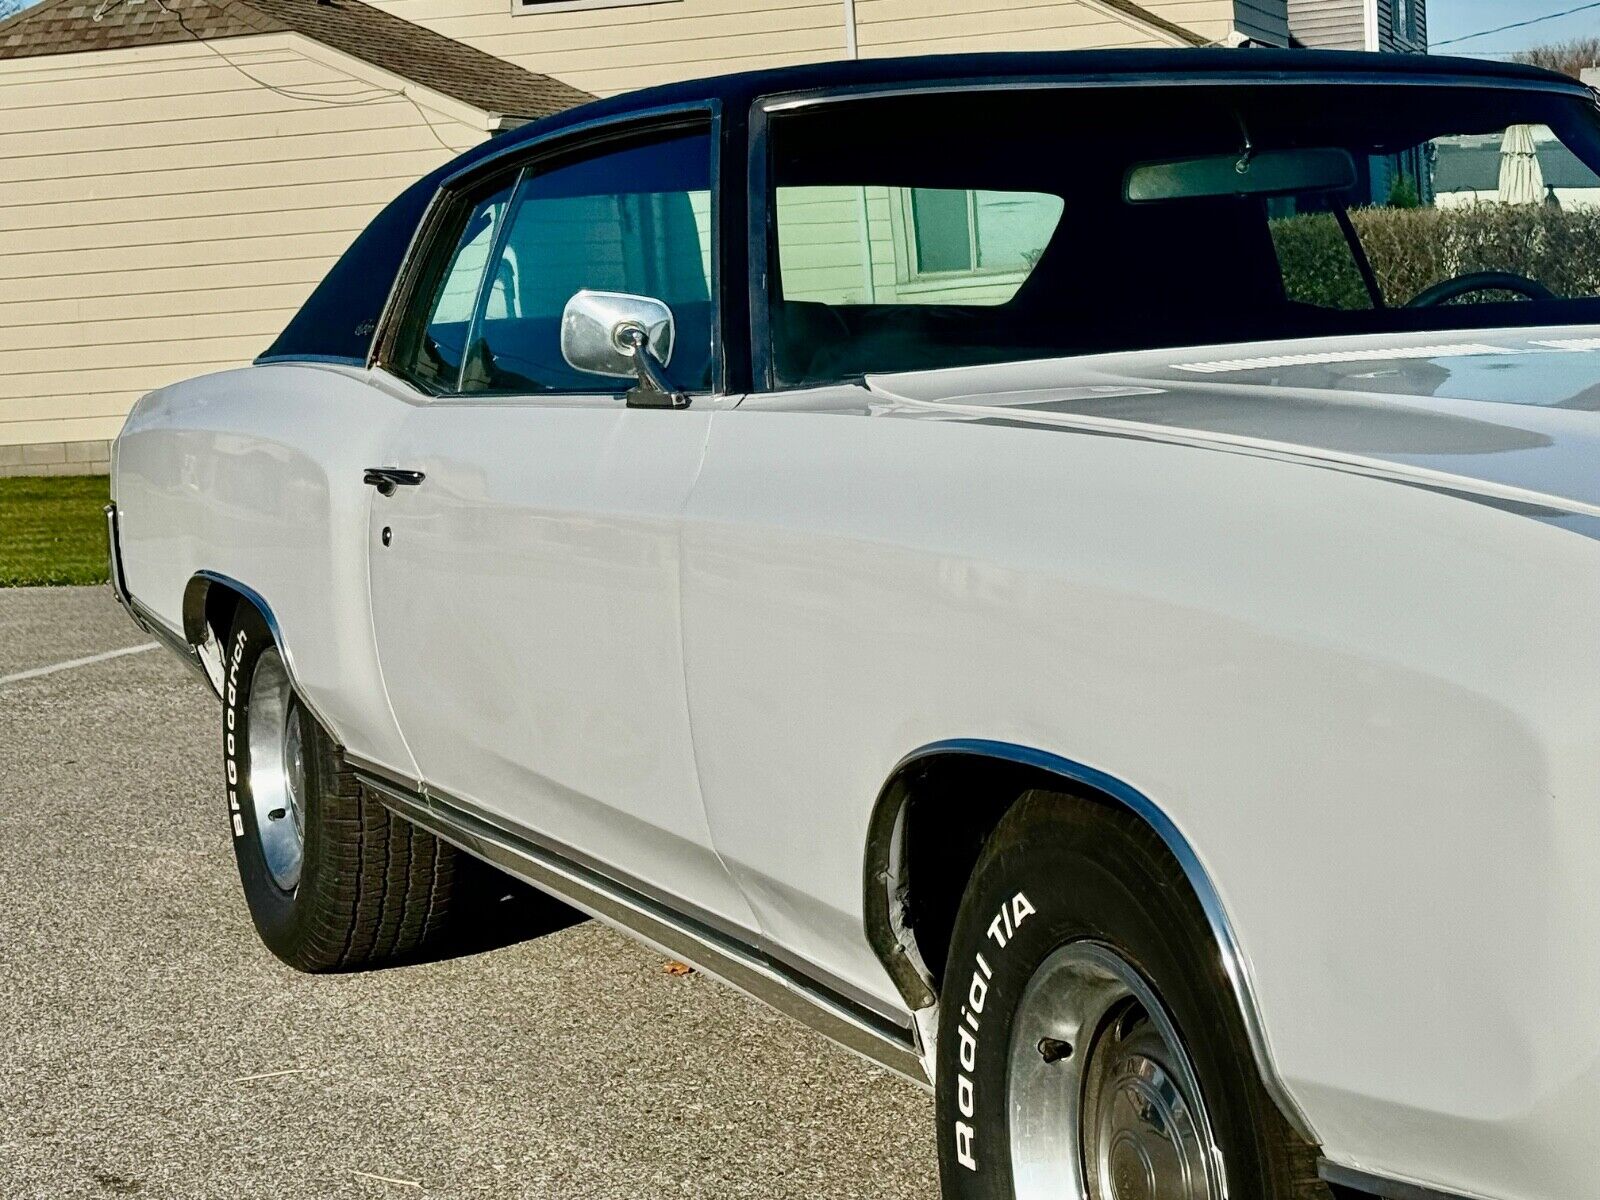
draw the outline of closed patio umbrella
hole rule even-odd
[[[1546,189],[1531,125],[1515,125],[1507,129],[1502,145],[1498,196],[1499,202],[1507,204],[1540,204],[1546,199]]]

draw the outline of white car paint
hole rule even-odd
[[[1109,773],[1152,799],[1180,829],[1215,884],[1253,976],[1272,1062],[1331,1160],[1471,1196],[1563,1200],[1589,1188],[1600,1084],[1600,549],[1595,542],[1600,330],[1560,329],[1228,347],[921,373],[672,414],[546,397],[508,406],[429,402],[375,372],[308,366],[258,367],[166,388],[138,405],[119,444],[114,484],[129,591],[175,629],[187,580],[208,569],[246,583],[271,603],[300,684],[347,749],[408,779],[426,778],[742,928],[880,1012],[910,1018],[863,934],[862,861],[873,797],[902,756],[945,738],[984,738],[1030,747]],[[377,462],[427,471],[424,487],[375,500],[360,473]]]
[[[453,400],[419,406],[401,422],[384,461],[426,473],[424,484],[373,502],[371,550],[373,621],[390,699],[423,778],[453,795],[594,860],[619,865],[647,888],[748,932],[756,928],[748,905],[716,856],[700,795],[685,692],[680,633],[680,516],[702,459],[713,411],[629,411],[607,397],[522,402]],[[383,548],[380,529],[390,528],[393,543]]]

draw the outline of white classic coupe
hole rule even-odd
[[[160,389],[137,404],[115,448],[113,583],[135,620],[183,654],[222,697],[226,807],[249,911],[270,951],[304,971],[348,970],[423,953],[449,934],[452,889],[479,859],[777,1006],[936,1092],[937,1146],[946,1198],[1568,1200],[1600,1192],[1600,207],[1600,119],[1588,88],[1532,69],[1423,57],[1222,50],[939,58],[822,65],[680,85],[586,106],[489,141],[407,190],[371,224],[256,364]],[[1503,185],[1471,205],[1435,204],[1440,153],[1489,145]],[[1539,185],[1541,166],[1560,161],[1564,193]]]

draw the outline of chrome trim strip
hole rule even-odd
[[[133,596],[126,586],[121,554],[119,510],[114,502],[104,508],[108,531],[109,582],[117,601],[137,626],[175,654],[205,681],[208,690],[216,691],[212,681],[196,649],[181,632],[170,627],[155,613]]]
[[[902,98],[942,93],[1133,87],[1141,88],[1270,86],[1279,87],[1318,87],[1331,85],[1473,88],[1525,92],[1545,92],[1581,100],[1588,99],[1586,86],[1575,81],[1499,78],[1492,75],[1392,72],[1331,72],[1288,75],[1282,72],[1260,71],[1253,72],[1213,70],[1155,76],[1123,72],[1100,72],[1091,74],[994,76],[964,78],[960,76],[900,83],[873,83],[764,95],[756,103],[765,113],[779,113],[812,106],[868,99]]]
[[[619,127],[638,125],[652,126],[669,123],[673,117],[707,118],[713,121],[721,114],[722,102],[716,98],[697,98],[677,103],[608,114],[561,127],[536,137],[505,146],[464,166],[441,181],[440,190],[455,190],[462,181],[474,178],[481,172],[493,173],[499,164],[523,158],[537,158],[569,141],[587,139],[590,135]]]
[[[1318,1162],[1318,1175],[1323,1181],[1338,1188],[1345,1188],[1383,1200],[1473,1200],[1467,1195],[1443,1191],[1422,1185],[1387,1178],[1337,1164],[1323,1158]]]
[[[524,830],[510,828],[429,787],[419,794],[396,779],[393,773],[347,756],[346,761],[392,811],[497,867],[665,953],[685,961],[823,1034],[852,1052],[925,1086],[926,1081],[909,1032],[835,988],[712,922],[689,915],[577,859],[533,840]]]
[[[116,598],[127,609],[131,598],[127,590],[123,574],[120,547],[119,515],[117,506],[113,501],[104,507],[103,512],[107,522],[109,582]]]
[[[337,740],[337,727],[325,717],[307,689],[301,684],[290,646],[284,636],[280,623],[268,602],[254,589],[238,580],[218,572],[204,569],[196,572],[185,589],[184,602],[184,640],[191,645],[202,644],[212,639],[211,631],[205,625],[205,600],[211,584],[220,584],[236,592],[259,612],[278,648],[288,677],[297,697],[318,723]],[[222,645],[226,632],[217,637],[219,678],[226,652]]]
[[[252,360],[252,365],[258,366],[280,364],[340,365],[361,368],[367,364],[364,356],[348,356],[313,354],[280,353],[259,355]]]
[[[978,756],[1035,768],[1092,789],[1120,803],[1152,828],[1173,854],[1202,905],[1247,1034],[1255,1064],[1265,1089],[1295,1131],[1313,1145],[1321,1145],[1310,1123],[1277,1074],[1261,1017],[1249,964],[1240,947],[1219,894],[1193,848],[1164,811],[1143,793],[1107,773],[1057,755],[1016,744],[980,739],[952,739],[927,745],[906,756],[892,771],[873,810],[865,866],[867,937],[912,1009],[927,1008],[934,991],[931,979],[920,978],[920,958],[912,960],[894,927],[895,897],[889,893],[897,884],[893,868],[894,845],[907,792],[901,783],[909,769],[931,758],[948,755]]]
[[[393,770],[381,764],[346,751],[342,754],[346,763],[356,773],[369,777],[373,787],[392,786],[399,788],[403,793],[420,796],[422,792],[422,785],[420,780]]]

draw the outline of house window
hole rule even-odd
[[[1417,39],[1418,29],[1416,6],[1421,0],[1394,0],[1393,24],[1395,37],[1412,43]]]
[[[1059,223],[1064,205],[1061,198],[1038,193],[916,188],[905,190],[902,212],[906,227],[909,271],[903,276],[907,282],[953,275],[1016,276],[1018,284],[1029,274]]]
[[[630,7],[650,4],[675,3],[680,0],[510,0],[510,10],[513,15],[525,15],[539,13],[551,13],[620,7]]]
[[[974,193],[969,191],[936,189],[912,189],[909,194],[912,219],[911,228],[915,252],[915,269],[920,275],[973,271],[979,256],[976,243],[973,207]]]

